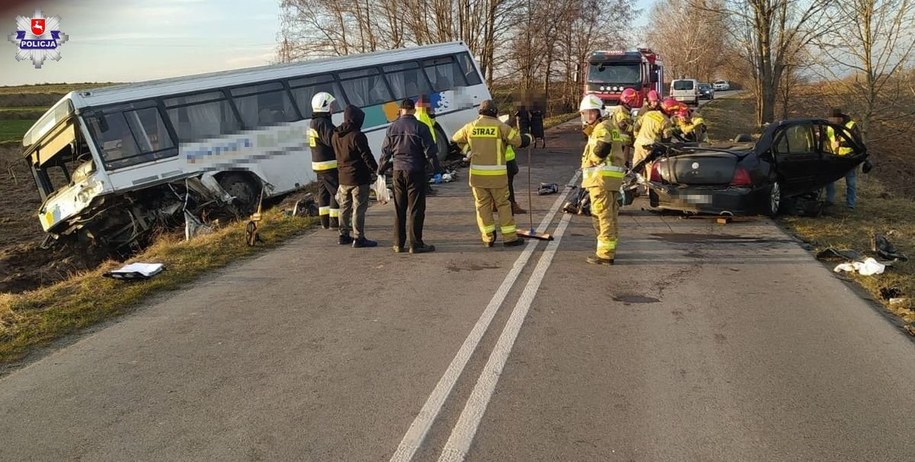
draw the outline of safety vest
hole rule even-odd
[[[508,160],[507,147],[519,147],[521,143],[521,137],[517,130],[493,117],[481,116],[476,120],[469,123],[456,132],[452,139],[460,145],[468,145],[472,154],[470,159],[469,180],[470,186],[482,188],[499,188],[508,186],[508,176],[506,163]]]
[[[582,188],[600,187],[609,191],[614,191],[620,188],[625,172],[625,155],[623,151],[623,133],[615,119],[611,117],[600,122],[592,129],[582,156],[581,166],[582,170]],[[603,159],[593,153],[599,142],[610,144],[612,148],[610,153]]]
[[[430,116],[425,108],[417,108],[415,112],[415,116],[420,122],[425,124],[428,126],[431,133],[433,142],[436,142],[436,132],[434,128],[434,123]]]
[[[853,148],[849,147],[844,147],[840,145],[840,141],[832,127],[827,127],[827,136],[837,155],[841,156],[845,156],[850,154],[853,152]],[[855,122],[852,120],[850,120],[843,125],[851,132],[852,128],[855,126]]]

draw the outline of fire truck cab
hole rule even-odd
[[[636,89],[640,97],[636,107],[641,106],[650,90],[656,90],[660,96],[664,96],[663,87],[663,67],[658,55],[648,48],[639,48],[635,51],[593,51],[584,67],[585,71],[584,94],[594,94],[601,98],[607,106],[618,105],[619,96],[624,89],[630,87]]]

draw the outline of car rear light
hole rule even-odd
[[[751,186],[751,179],[749,173],[745,168],[741,167],[737,167],[734,174],[732,181],[730,184],[732,186]]]
[[[655,182],[662,182],[663,180],[661,173],[660,166],[660,162],[653,162],[650,173],[650,181]]]

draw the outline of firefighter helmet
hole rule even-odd
[[[334,96],[327,92],[319,92],[314,95],[312,99],[312,106],[313,112],[331,112],[331,106],[335,100]]]
[[[661,103],[661,107],[662,111],[669,115],[673,114],[681,107],[678,101],[673,98],[668,97],[664,99]]]
[[[647,94],[647,100],[649,105],[655,105],[659,103],[660,101],[660,97],[657,91],[653,90],[650,90]]]
[[[635,89],[631,88],[624,89],[619,98],[619,101],[629,107],[633,107],[637,104],[638,100],[638,93]]]
[[[579,112],[582,112],[590,110],[598,110],[601,117],[605,116],[604,102],[600,98],[593,94],[588,94],[582,99],[579,108]]]

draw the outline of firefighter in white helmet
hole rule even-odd
[[[579,109],[588,141],[582,156],[581,164],[582,172],[582,187],[588,190],[591,202],[591,211],[593,223],[597,236],[596,255],[587,258],[587,262],[592,264],[613,265],[618,237],[617,215],[619,210],[617,197],[625,172],[625,127],[621,127],[618,118],[607,118],[602,100],[594,95],[586,95],[582,100]]]
[[[323,229],[339,229],[339,207],[336,197],[339,181],[336,158],[332,143],[332,137],[335,127],[331,119],[332,106],[336,99],[329,93],[325,92],[319,92],[312,97],[312,108],[313,112],[308,135],[308,143],[311,151],[313,171],[317,174],[319,216]],[[352,242],[350,237],[341,233],[339,244],[346,245]]]

